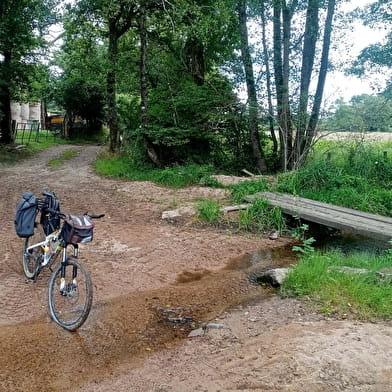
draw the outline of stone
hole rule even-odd
[[[219,323],[209,323],[205,324],[204,328],[207,329],[220,329],[224,328],[224,325]]]
[[[270,233],[268,238],[271,240],[277,240],[279,237],[279,232],[275,230]]]
[[[185,206],[179,208],[175,210],[164,211],[161,217],[166,220],[178,218],[184,216],[192,216],[196,214],[196,211],[194,207],[190,206]]]
[[[388,280],[392,281],[392,267],[387,267],[382,269],[378,271],[377,270],[377,275],[383,280]]]
[[[357,274],[365,274],[369,273],[369,270],[362,268],[356,268],[345,266],[340,267],[336,266],[332,267],[330,267],[330,270],[335,270],[342,273],[354,275]]]
[[[257,281],[261,283],[267,283],[272,285],[273,286],[280,286],[286,278],[290,270],[289,268],[277,268],[275,269],[271,269],[263,272],[257,277]]]
[[[199,329],[192,330],[188,335],[188,337],[193,338],[191,337],[196,337],[203,336],[205,332],[202,328],[197,328]]]

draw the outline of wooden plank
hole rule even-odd
[[[372,220],[382,221],[392,226],[392,218],[380,215],[364,212],[357,210],[325,203],[309,199],[291,195],[287,194],[274,193],[270,192],[260,192],[253,195],[247,196],[246,198],[254,196],[259,197],[263,197],[269,200],[275,199],[276,200],[285,200],[289,203],[291,202],[295,203],[300,206],[306,207],[313,206],[316,208],[325,208],[336,211],[340,213],[347,213],[354,216],[365,217]]]
[[[220,208],[220,212],[224,214],[228,213],[229,212],[235,211],[242,210],[249,208],[249,204],[239,204],[241,205],[236,205],[224,207]]]
[[[266,192],[261,192],[254,195],[247,196],[244,200],[251,202],[256,198],[261,197],[267,199],[271,205],[280,207],[284,213],[312,222],[335,228],[340,230],[352,232],[386,242],[392,239],[392,218],[374,214],[367,213],[356,210],[333,205],[291,195]]]

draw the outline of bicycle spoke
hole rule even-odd
[[[65,277],[61,279],[61,264],[56,268],[49,283],[49,306],[52,318],[60,325],[64,328],[70,330],[74,330],[80,326],[84,322],[87,317],[91,307],[92,297],[92,286],[90,278],[86,271],[74,260],[68,262],[65,268]],[[76,268],[77,274],[76,278],[74,277]]]

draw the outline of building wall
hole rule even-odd
[[[32,103],[28,103],[12,102],[11,105],[11,114],[12,120],[14,120],[18,123],[26,123],[30,121],[36,121],[41,122],[41,106],[39,102]]]

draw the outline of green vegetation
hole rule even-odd
[[[246,181],[236,184],[229,186],[232,192],[232,200],[234,203],[238,203],[242,202],[244,196],[249,195],[268,190],[268,185],[264,179],[258,179],[254,181],[250,180]]]
[[[362,319],[391,319],[392,305],[390,299],[392,292],[391,281],[381,281],[375,273],[383,268],[392,266],[392,251],[387,251],[381,255],[361,253],[349,255],[331,251],[321,253],[313,248],[313,238],[306,238],[306,230],[298,231],[294,235],[302,244],[292,248],[301,255],[299,263],[294,268],[281,288],[281,294],[285,296],[297,296],[310,298],[317,304],[317,309],[329,315],[334,314],[341,316],[348,315]],[[276,189],[281,192],[286,192],[321,201],[383,215],[392,216],[392,196],[390,191],[392,183],[392,175],[391,144],[385,143],[383,145],[351,141],[350,143],[324,142],[319,144],[307,164],[297,171],[280,175]],[[370,271],[366,274],[348,274],[339,271],[339,267],[365,268]]]
[[[392,216],[392,194],[390,190],[392,186],[392,162],[391,158],[392,150],[390,143],[382,145],[359,142],[341,143],[343,142],[325,143],[318,148],[306,165],[297,171],[280,175],[276,190],[297,195],[308,198],[378,214]],[[333,152],[330,158],[327,153],[331,151]]]
[[[220,204],[217,202],[213,200],[203,200],[198,203],[197,207],[198,211],[198,218],[203,221],[210,223],[211,223],[215,222],[219,220],[221,216],[220,208]]]
[[[67,143],[67,141],[63,139],[59,138],[40,138],[39,142],[35,141],[31,141],[27,146],[26,144],[24,148],[16,149],[9,146],[0,146],[0,163],[9,164],[13,164],[18,162],[23,159],[27,158],[47,148],[58,144]]]
[[[276,207],[271,207],[267,200],[259,198],[254,201],[247,209],[239,212],[239,225],[240,229],[258,233],[263,233],[267,230],[277,229],[281,233],[285,228],[285,222],[280,208]]]
[[[302,257],[297,266],[291,271],[281,287],[281,296],[299,296],[312,299],[315,303],[318,310],[328,315],[350,316],[362,319],[391,319],[392,311],[392,303],[390,299],[392,295],[391,279],[381,280],[376,271],[392,266],[392,254],[389,250],[383,254],[379,255],[362,253],[347,255],[336,252],[322,253],[318,252],[310,253]],[[363,273],[345,270],[343,267],[368,270],[368,273]]]
[[[76,154],[77,156],[78,151],[74,149],[69,149],[64,152],[58,157],[53,159],[48,162],[48,166],[53,167],[57,167],[61,165],[64,161],[72,159]]]
[[[117,156],[109,157],[101,156],[95,163],[95,168],[99,174],[132,180],[143,181],[152,181],[162,185],[169,186],[177,188],[197,184],[201,185],[218,186],[217,182],[211,176],[213,173],[213,167],[208,165],[203,166],[192,164],[185,166],[172,166],[161,169],[154,169],[151,165],[139,166],[135,166],[133,161],[129,158],[125,156]]]

